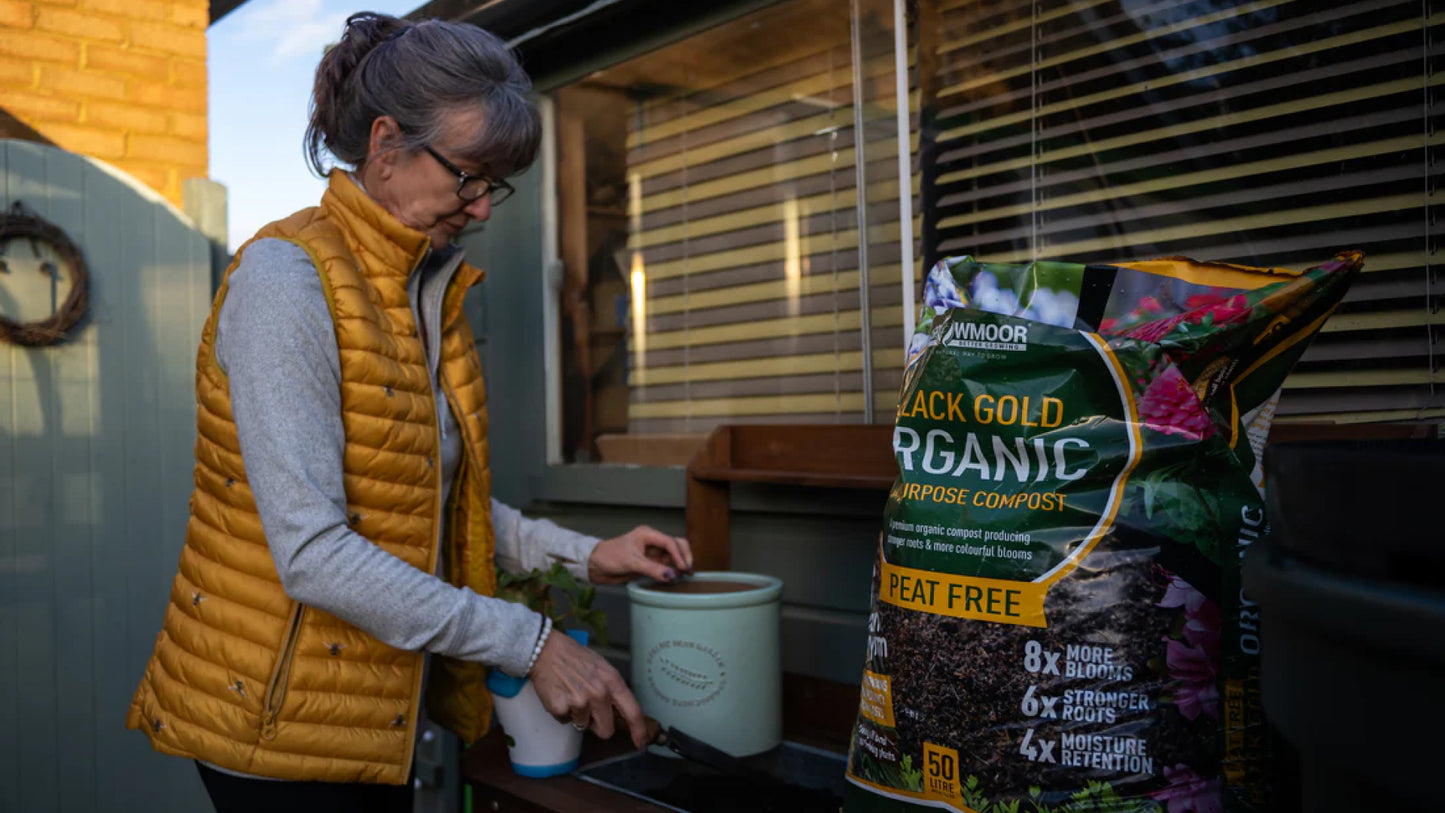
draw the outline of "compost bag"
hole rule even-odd
[[[876,564],[861,703],[849,754],[848,812],[942,808],[983,813],[1061,813],[1065,811],[1156,811],[1170,813],[1268,809],[1269,787],[1258,676],[1259,614],[1240,586],[1240,556],[1266,531],[1260,459],[1281,384],[1358,272],[1363,255],[1349,252],[1305,272],[1202,263],[1180,258],[1116,265],[983,263],[967,257],[946,259],[931,271],[902,386],[893,440],[900,475],[889,496]]]

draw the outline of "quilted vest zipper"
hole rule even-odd
[[[445,543],[444,535],[440,532],[444,517],[446,495],[442,495],[441,448],[441,431],[442,417],[438,414],[436,427],[434,431],[435,445],[434,458],[437,463],[434,467],[436,480],[434,489],[436,496],[434,503],[435,532],[427,572],[435,574],[442,547]],[[405,754],[402,765],[411,766],[415,757],[416,735],[412,728],[418,715],[416,711],[425,700],[425,686],[421,685],[422,675],[419,668],[417,677],[414,712],[408,724],[408,735],[406,739]],[[433,402],[433,414],[436,414],[436,404]],[[427,658],[424,652],[422,658]],[[441,381],[440,371],[438,377]]]
[[[437,414],[434,390],[432,412],[436,417],[436,426],[434,430],[434,449],[433,454],[436,496],[433,513],[435,524],[432,549],[429,557],[427,573],[435,574],[438,558],[443,541],[440,531],[443,516],[445,495],[441,495],[442,471],[441,458],[443,417]],[[425,687],[421,685],[423,670],[419,668],[413,693],[414,701],[411,718],[408,722],[404,758],[401,765],[411,766],[415,756],[416,734],[414,728],[421,704],[425,702]],[[424,364],[430,377],[430,352],[425,338],[422,334],[422,325],[420,317],[420,307],[414,303],[413,314],[417,329],[417,338],[422,344],[424,352]],[[429,238],[424,244],[424,248],[408,272],[407,277],[409,281],[432,251]],[[441,343],[439,330],[437,345]],[[427,655],[422,653],[423,664]]]
[[[277,721],[285,696],[305,608],[303,604],[297,603],[293,608],[287,632],[272,675],[269,680],[263,706],[262,725],[260,735],[263,740],[273,740],[277,733]]]

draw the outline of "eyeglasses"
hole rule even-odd
[[[470,175],[460,169],[429,145],[425,145],[424,149],[458,179],[457,196],[464,201],[474,201],[490,195],[490,205],[495,206],[499,205],[512,195],[515,190],[507,181],[493,181],[481,176]]]

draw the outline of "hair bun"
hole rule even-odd
[[[314,79],[310,116],[311,120],[305,140],[311,166],[320,174],[319,155],[327,132],[336,132],[340,127],[346,105],[348,80],[363,60],[385,41],[404,32],[412,27],[410,23],[392,16],[371,12],[357,12],[347,18],[340,41],[326,51],[319,64]]]
[[[341,91],[346,80],[355,70],[362,60],[386,40],[407,30],[411,24],[397,18],[372,12],[360,12],[351,15],[346,21],[340,41],[325,53],[318,68],[314,90],[318,96],[323,93],[334,94]]]
[[[372,47],[410,27],[411,23],[393,16],[371,12],[357,12],[348,17],[344,27],[343,40],[355,37]]]

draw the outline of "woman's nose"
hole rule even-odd
[[[480,222],[484,222],[489,219],[491,211],[490,195],[485,195],[470,203],[463,209],[471,219]]]

